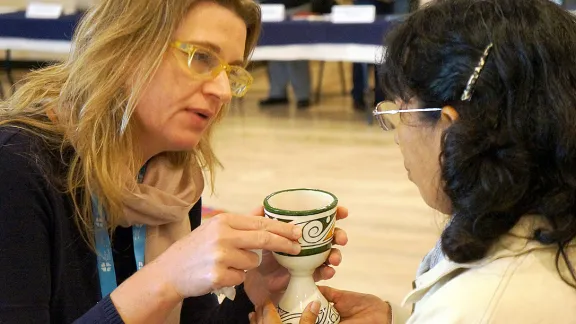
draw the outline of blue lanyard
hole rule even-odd
[[[111,293],[117,286],[116,276],[110,239],[108,233],[106,216],[105,212],[99,213],[99,203],[97,199],[92,196],[92,209],[94,221],[96,250],[97,254],[97,267],[99,276],[102,298]],[[132,226],[134,252],[137,272],[144,266],[145,254],[146,226],[141,224],[137,224]],[[146,169],[146,164],[140,171],[138,177],[138,183],[142,182]]]

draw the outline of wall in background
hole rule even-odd
[[[77,7],[82,8],[86,8],[93,4],[97,0],[34,0],[34,2],[38,2],[59,3],[76,3]],[[25,8],[26,4],[33,1],[31,0],[0,0],[0,6],[7,6],[21,8]]]

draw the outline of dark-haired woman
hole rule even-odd
[[[417,185],[423,198],[432,208],[451,216],[436,247],[426,256],[418,271],[414,289],[403,302],[415,306],[408,323],[576,323],[576,317],[576,61],[576,18],[548,0],[438,0],[413,13],[387,37],[387,54],[381,68],[383,88],[395,102],[379,104],[374,113],[383,128],[393,132],[403,155],[409,179]],[[386,303],[373,296],[322,288],[325,295],[334,302],[342,317],[342,324],[363,323],[390,323],[391,310]],[[259,308],[252,322],[275,323],[272,314],[266,317]]]

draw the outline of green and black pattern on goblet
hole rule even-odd
[[[300,241],[302,248],[301,252],[297,255],[293,255],[277,252],[280,255],[293,257],[302,256],[308,256],[322,253],[332,248],[332,238],[334,229],[336,213],[333,213],[323,218],[301,222],[297,222],[292,223],[302,227],[302,237]],[[266,217],[288,223],[292,222],[292,219],[285,219],[278,216],[272,216],[266,213]]]

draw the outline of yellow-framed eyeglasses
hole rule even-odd
[[[187,66],[194,75],[206,79],[212,79],[217,77],[223,70],[227,73],[230,84],[231,91],[233,96],[238,97],[244,96],[253,82],[253,78],[248,71],[239,66],[226,64],[218,55],[209,49],[197,45],[184,43],[179,41],[175,41],[170,45],[188,55]]]

